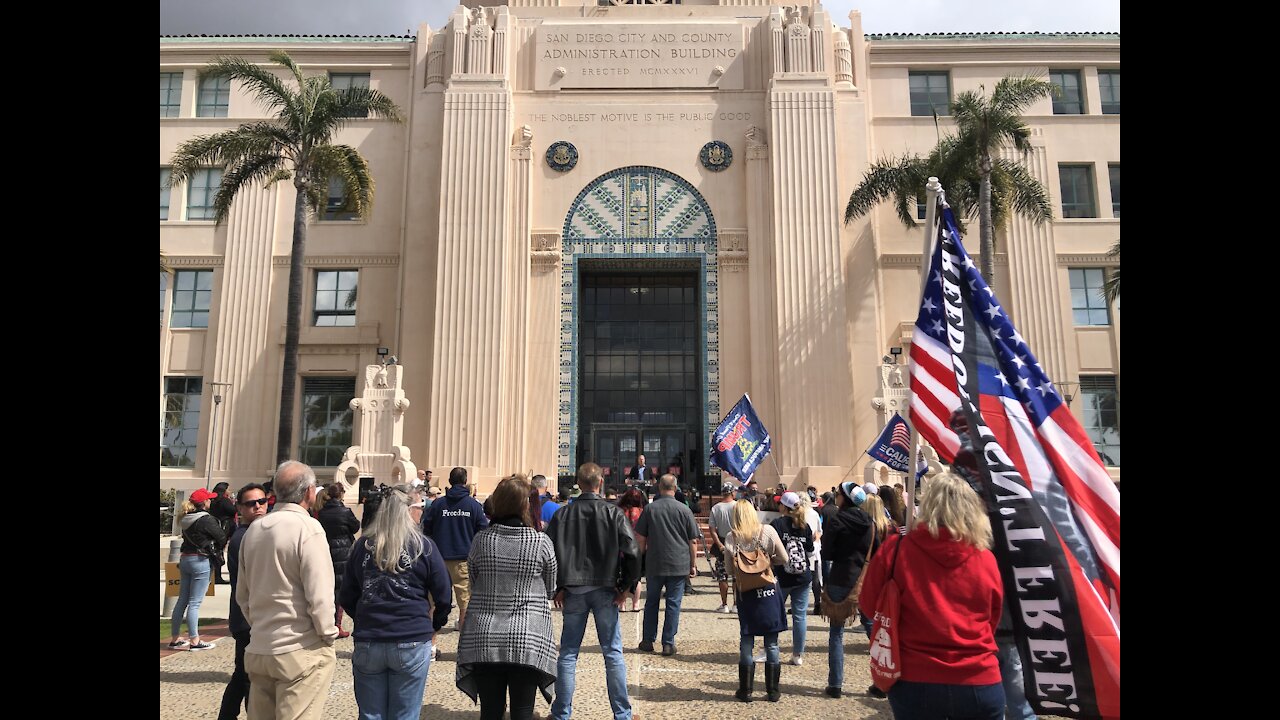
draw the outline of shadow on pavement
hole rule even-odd
[[[420,720],[473,720],[479,717],[479,709],[468,711],[449,710],[438,704],[427,704],[422,709],[420,713]]]
[[[231,672],[205,671],[177,672],[160,670],[160,680],[162,684],[168,682],[184,684],[217,683],[225,685],[231,678]]]

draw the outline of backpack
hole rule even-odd
[[[754,540],[746,544],[738,543],[733,559],[735,581],[739,592],[752,590],[773,585],[776,581],[772,568],[771,559],[762,546],[761,536],[757,536]]]
[[[797,575],[803,575],[809,568],[807,553],[804,546],[804,538],[789,531],[784,537],[784,543],[787,553],[787,561],[783,568],[788,574]]]

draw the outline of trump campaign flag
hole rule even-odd
[[[951,209],[944,208],[912,341],[910,416],[916,428],[956,470],[967,476],[985,499],[994,532],[994,552],[1001,568],[1008,610],[1023,663],[1026,695],[1036,712],[1078,718],[1118,718],[1120,713],[1120,537],[1119,494],[1086,434],[965,251]]]
[[[711,445],[711,462],[745,483],[750,479],[758,466],[771,450],[771,439],[767,431],[757,417],[748,395],[744,394],[724,418],[713,433]]]
[[[899,414],[895,412],[881,434],[865,452],[869,456],[883,463],[898,472],[905,472],[909,469],[910,449],[910,431],[905,421]]]

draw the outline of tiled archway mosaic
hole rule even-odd
[[[667,170],[645,166],[631,166],[614,170],[593,180],[576,197],[567,214],[562,233],[560,367],[558,425],[558,473],[573,473],[577,442],[578,398],[576,394],[578,323],[576,288],[581,275],[580,260],[614,260],[643,259],[646,265],[666,259],[698,267],[702,286],[701,314],[705,339],[702,349],[704,412],[701,422],[702,443],[708,442],[709,428],[719,421],[718,263],[715,221],[705,200],[689,182]]]

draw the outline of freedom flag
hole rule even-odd
[[[711,445],[711,462],[745,483],[750,479],[759,465],[771,450],[771,440],[769,434],[757,417],[748,395],[744,394],[724,418],[713,433]]]
[[[938,450],[941,457],[975,482],[987,503],[995,538],[993,550],[1001,567],[1006,599],[1023,663],[1027,698],[1038,713],[1084,718],[1120,717],[1120,496],[1086,434],[998,302],[963,247],[952,210],[944,208],[912,342],[910,416],[920,434]]]
[[[883,463],[898,472],[905,472],[909,469],[910,449],[910,432],[906,422],[896,411],[879,436],[865,452],[869,456]]]

